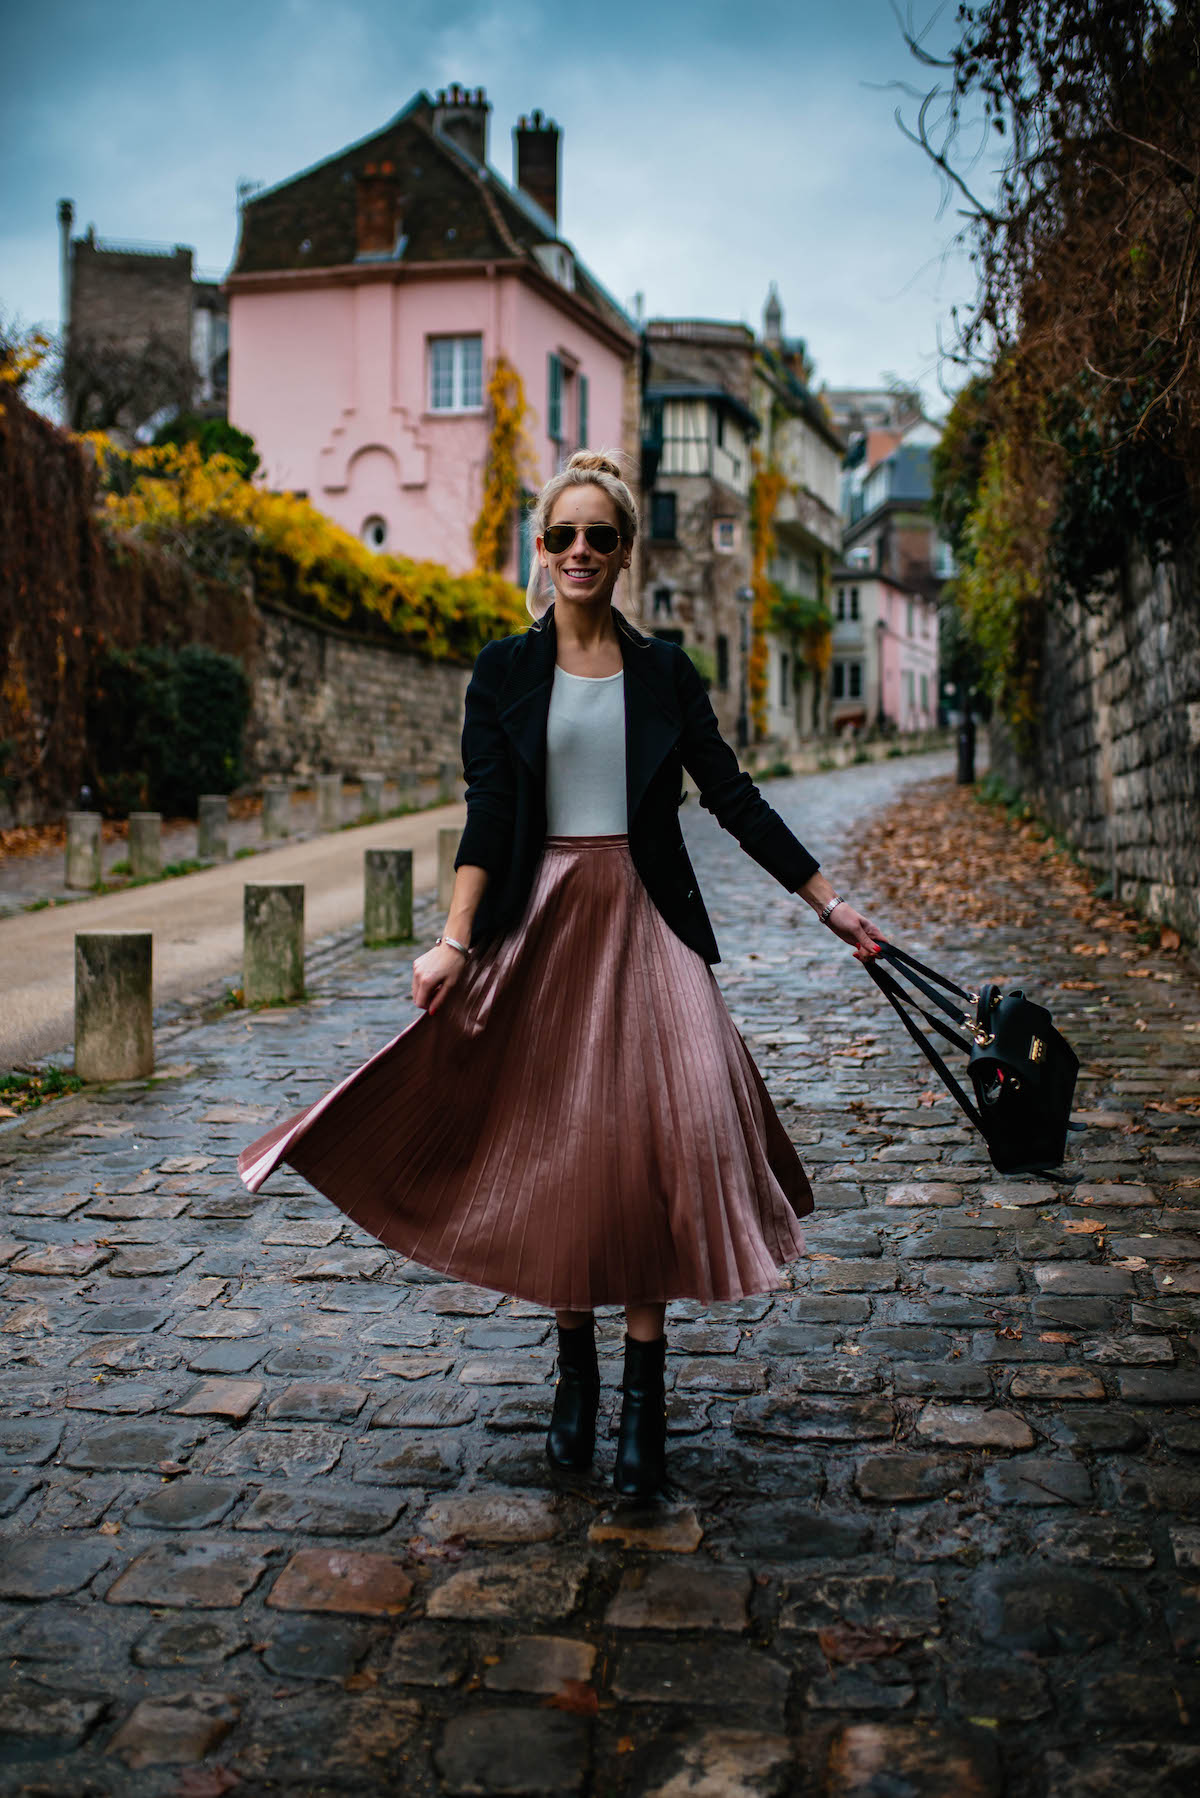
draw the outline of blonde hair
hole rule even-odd
[[[532,538],[542,536],[556,500],[569,487],[591,485],[598,487],[609,496],[615,506],[621,543],[632,546],[638,530],[638,509],[630,488],[622,477],[620,464],[621,452],[609,450],[578,450],[570,458],[565,467],[545,484],[529,512],[527,526]],[[526,595],[527,610],[535,620],[539,620],[546,607],[542,594],[544,569],[535,554],[532,560]]]

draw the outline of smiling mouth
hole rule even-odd
[[[579,580],[590,579],[599,573],[599,569],[589,568],[565,568],[562,572],[567,578]]]

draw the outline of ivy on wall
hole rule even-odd
[[[103,438],[93,441],[105,473],[107,519],[112,527],[158,545],[212,577],[234,582],[251,579],[255,596],[281,602],[314,617],[398,639],[406,648],[434,659],[470,660],[489,638],[517,629],[523,615],[518,589],[492,572],[455,575],[437,563],[375,553],[295,494],[269,492],[245,479],[230,456],[204,456],[195,441],[122,453]]]
[[[752,556],[751,585],[754,596],[751,648],[748,677],[752,719],[757,737],[765,736],[767,719],[767,631],[788,638],[797,679],[802,664],[819,684],[832,662],[832,616],[828,602],[829,572],[826,557],[821,556],[818,597],[784,591],[767,573],[776,545],[774,518],[780,501],[791,485],[776,464],[755,455],[750,500]]]
[[[499,573],[508,557],[514,517],[523,486],[532,479],[532,453],[525,426],[528,409],[523,383],[519,372],[503,356],[497,357],[487,390],[490,425],[482,504],[471,534],[479,572]]]
[[[786,477],[773,462],[764,463],[760,455],[754,451],[750,501],[750,521],[752,556],[750,583],[753,595],[750,648],[747,675],[751,719],[755,737],[761,739],[767,732],[767,670],[768,662],[766,638],[772,608],[779,594],[767,572],[776,544],[774,522],[777,506],[787,487]]]

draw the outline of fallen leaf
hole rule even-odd
[[[1063,1227],[1066,1233],[1082,1233],[1091,1234],[1104,1231],[1106,1226],[1102,1219],[1069,1219],[1064,1222]]]
[[[1160,948],[1169,952],[1177,951],[1181,946],[1181,938],[1179,932],[1168,927],[1162,930],[1160,937]]]
[[[545,1707],[558,1709],[579,1715],[596,1715],[599,1709],[599,1698],[596,1689],[585,1680],[566,1679],[558,1691],[543,1701]]]
[[[175,1798],[222,1798],[224,1794],[242,1782],[240,1776],[227,1767],[215,1765],[211,1767],[189,1768],[180,1774],[179,1782],[175,1788]]]
[[[1023,1333],[1021,1327],[1009,1326],[999,1327],[994,1333],[998,1337],[1014,1340],[1021,1340]]]
[[[1074,1344],[1078,1339],[1067,1332],[1040,1332],[1038,1340],[1043,1342],[1063,1344]]]
[[[173,1460],[163,1460],[156,1464],[157,1470],[164,1475],[171,1477],[187,1473],[189,1471],[186,1464]]]
[[[1132,1271],[1144,1270],[1148,1264],[1144,1258],[1139,1256],[1133,1256],[1120,1260],[1115,1261],[1113,1265]]]
[[[99,1524],[99,1533],[109,1536],[115,1536],[119,1534],[121,1529],[120,1523],[112,1520],[105,1520]]]
[[[352,1692],[367,1689],[377,1684],[379,1679],[378,1670],[366,1669],[347,1676],[342,1683],[344,1690]]]
[[[635,1745],[631,1737],[624,1736],[618,1739],[616,1750],[617,1754],[625,1754],[633,1751]]]
[[[839,1663],[849,1665],[860,1661],[881,1659],[897,1653],[905,1646],[905,1640],[884,1635],[868,1628],[846,1623],[838,1623],[818,1632],[818,1644],[828,1665],[832,1666]]]

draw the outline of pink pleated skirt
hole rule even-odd
[[[706,961],[677,937],[648,898],[623,836],[549,838],[521,927],[467,962],[466,972],[434,1016],[425,1013],[329,1093],[243,1150],[238,1171],[252,1192],[284,1161],[384,1245],[434,1270],[555,1309],[586,1310],[598,1305],[732,1299],[780,1286],[780,1267],[804,1252],[798,1218],[813,1209],[810,1184]]]

